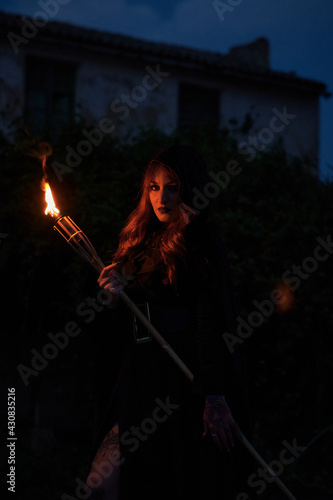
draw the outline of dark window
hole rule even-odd
[[[62,62],[36,58],[28,58],[26,68],[26,105],[25,109],[27,122],[30,126],[34,126],[39,131],[46,128],[56,131],[65,123],[71,120],[74,114],[76,68],[71,64]]]
[[[219,100],[220,90],[182,83],[180,83],[179,88],[178,115],[178,127],[181,129],[188,129],[194,127],[205,125],[209,125],[218,129],[219,125]]]

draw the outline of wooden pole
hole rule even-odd
[[[290,500],[296,500],[295,496],[289,490],[269,466],[263,459],[243,434],[237,436],[242,443],[257,461],[270,475],[273,479],[277,485]]]
[[[184,373],[190,381],[193,381],[194,375],[174,351],[169,344],[150,322],[124,291],[120,291],[120,297],[144,325],[149,330],[152,335],[159,343],[165,351],[173,360]],[[237,436],[241,442],[252,455],[255,459],[270,475],[277,485],[290,500],[297,500],[294,496],[259,454],[243,434]]]
[[[54,227],[66,240],[76,252],[80,254],[96,271],[100,272],[104,269],[104,264],[98,255],[87,236],[83,233],[69,217],[59,217]],[[123,290],[119,294],[121,298],[148,330],[161,346],[165,352],[169,355],[191,382],[194,377],[192,373],[167,342]],[[246,438],[243,434],[238,437],[242,443],[252,455],[255,459],[270,475],[278,486],[290,500],[297,500],[287,488]],[[123,277],[116,272],[118,279],[124,283]]]

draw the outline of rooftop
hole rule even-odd
[[[269,41],[265,38],[259,38],[251,43],[234,47],[226,54],[217,53],[170,44],[153,42],[123,35],[89,29],[61,22],[50,21],[46,23],[44,27],[38,29],[38,33],[34,39],[34,43],[51,44],[57,43],[57,47],[66,47],[133,60],[138,60],[155,63],[159,62],[176,67],[189,69],[224,77],[248,80],[295,89],[328,97],[331,95],[327,90],[326,84],[317,81],[299,77],[293,72],[288,73],[272,70],[270,66],[269,55]],[[7,39],[8,45],[12,44],[7,35],[12,32],[19,36],[25,36],[22,32],[24,21],[22,16],[0,12],[0,31]],[[33,18],[24,17],[34,23]],[[22,43],[19,48],[29,45]]]

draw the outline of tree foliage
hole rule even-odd
[[[247,338],[238,337],[246,354],[255,444],[268,460],[279,456],[281,441],[296,438],[303,446],[333,421],[329,402],[332,391],[333,360],[332,337],[333,315],[331,306],[333,257],[328,244],[320,252],[328,257],[319,261],[314,252],[320,241],[329,242],[333,224],[333,185],[322,181],[298,159],[288,158],[280,143],[259,154],[250,163],[238,152],[237,143],[226,130],[216,131],[201,129],[167,136],[156,130],[142,130],[123,139],[108,136],[86,156],[81,155],[81,163],[61,175],[52,166],[55,161],[65,166],[69,148],[77,152],[85,123],[70,125],[52,144],[53,153],[48,159],[48,174],[58,207],[63,214],[69,215],[87,234],[105,262],[108,258],[108,250],[116,248],[118,234],[135,203],[142,172],[151,155],[167,145],[180,143],[194,146],[206,160],[213,184],[201,194],[213,200],[211,216],[227,247],[233,276],[239,316],[253,329]],[[99,330],[106,328],[107,320],[103,312],[92,324],[79,323],[76,311],[77,305],[97,292],[96,275],[67,246],[52,228],[53,221],[44,215],[43,193],[40,189],[42,170],[40,161],[27,153],[40,147],[40,140],[17,137],[13,143],[1,138],[2,181],[1,238],[0,250],[4,293],[2,305],[4,312],[3,330],[8,349],[3,353],[3,362],[10,380],[21,385],[22,398],[26,405],[21,412],[22,420],[28,429],[35,425],[36,401],[32,401],[30,389],[34,387],[43,406],[42,387],[57,379],[56,390],[65,394],[52,418],[46,412],[44,425],[62,429],[60,408],[70,408],[83,430],[92,425],[92,396],[91,375],[94,371],[93,344],[99,340]],[[49,332],[63,331],[66,322],[75,319],[85,333],[77,339],[37,376],[31,376],[28,388],[23,386],[17,371],[17,364],[31,362],[31,348],[43,349]],[[76,413],[72,407],[75,391],[68,395],[64,389],[67,380],[79,377],[85,389],[86,416],[80,404]],[[256,316],[251,313],[261,311],[259,305],[268,311],[260,325],[250,326]],[[272,303],[272,293],[280,289],[284,302]],[[233,175],[226,176],[231,160],[234,166]],[[76,473],[76,465],[69,462],[68,466]]]

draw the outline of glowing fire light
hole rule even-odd
[[[45,193],[45,199],[47,206],[45,210],[45,214],[54,217],[60,217],[60,212],[56,206],[53,197],[50,185],[47,179],[46,167],[47,167],[46,161],[48,156],[52,155],[52,147],[47,143],[40,143],[38,148],[36,150],[32,150],[29,154],[32,156],[37,158],[41,161],[43,170],[43,177],[40,184],[41,188]]]
[[[53,197],[51,189],[49,183],[43,179],[42,182],[42,189],[45,193],[45,200],[47,204],[47,206],[45,210],[45,214],[47,215],[51,215],[52,217],[59,216],[60,212],[56,206]]]
[[[289,312],[294,306],[294,294],[289,284],[279,284],[277,288],[280,292],[280,297],[278,302],[276,306],[276,310],[278,314],[285,314]]]

